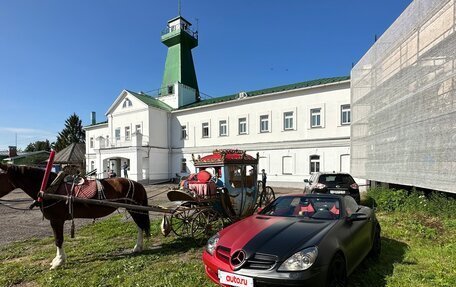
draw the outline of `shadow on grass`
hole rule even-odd
[[[368,258],[363,261],[354,271],[349,278],[349,287],[361,286],[378,287],[386,286],[388,277],[389,277],[394,273],[394,264],[407,264],[403,259],[408,248],[408,245],[402,242],[387,238],[382,237],[382,248],[380,257],[376,260]],[[412,262],[408,262],[409,264],[416,264]]]
[[[80,259],[76,259],[72,260],[72,264],[88,263],[98,261],[113,261],[140,256],[146,256],[150,255],[161,256],[180,254],[195,248],[201,248],[201,246],[196,243],[194,239],[188,238],[177,238],[170,242],[166,242],[161,244],[150,246],[146,246],[142,252],[138,253],[133,253],[132,249],[120,250],[119,251],[105,254],[98,253],[96,254],[90,255]]]

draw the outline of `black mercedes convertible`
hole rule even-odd
[[[327,194],[285,195],[278,198],[258,213],[229,226],[210,238],[203,253],[206,274],[214,282],[222,286],[346,286],[347,278],[363,260],[367,256],[378,257],[381,247],[380,226],[372,209],[357,204],[353,197]]]

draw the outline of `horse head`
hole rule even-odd
[[[11,182],[7,173],[8,167],[7,165],[3,164],[0,163],[0,198],[6,195],[16,188],[15,187]]]
[[[1,177],[7,177],[2,179],[5,183],[10,182],[4,187],[0,187],[0,198],[3,193],[7,193],[16,188],[20,188],[31,197],[35,200],[45,173],[43,169],[39,168],[21,165],[3,164],[0,163],[0,170],[3,170],[5,175]],[[55,173],[51,173],[50,178],[50,182],[56,177]]]

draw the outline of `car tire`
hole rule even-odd
[[[380,231],[380,227],[377,225],[375,229],[375,231],[373,243],[372,247],[369,253],[369,257],[376,260],[377,259],[379,258],[381,251],[381,240]]]
[[[328,270],[326,286],[329,287],[345,287],[347,284],[346,265],[343,256],[339,253],[334,256],[334,257],[331,262]]]

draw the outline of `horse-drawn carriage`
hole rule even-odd
[[[269,196],[262,194],[259,189],[262,185],[257,183],[257,172],[258,156],[255,158],[240,150],[215,150],[212,154],[202,157],[192,158],[197,172],[181,179],[178,188],[167,193],[169,200],[176,203],[175,212],[169,216],[170,229],[178,236],[187,236],[192,237],[201,242],[217,230],[232,222],[252,214],[258,206],[258,199],[270,200],[274,198],[272,189],[268,187]]]
[[[5,181],[0,187],[0,197],[9,193],[15,188],[20,188],[32,198],[40,208],[45,218],[50,220],[54,233],[57,250],[57,254],[51,265],[53,269],[59,266],[65,261],[66,256],[63,250],[63,226],[65,221],[75,218],[98,218],[108,215],[120,207],[125,208],[130,214],[138,227],[138,236],[134,251],[139,253],[143,248],[143,235],[149,235],[150,228],[149,211],[164,213],[164,222],[176,235],[181,236],[193,237],[200,243],[227,224],[252,214],[259,205],[273,199],[274,195],[271,188],[257,184],[257,172],[258,156],[255,158],[239,150],[216,150],[212,154],[202,157],[193,158],[194,164],[198,172],[182,179],[179,187],[168,192],[168,197],[175,205],[168,207],[149,205],[145,189],[141,184],[125,178],[111,178],[98,181],[87,180],[85,185],[76,188],[80,181],[76,175],[70,182],[58,181],[59,175],[51,173],[54,152],[52,152],[45,170],[29,167],[5,165],[1,165],[0,182]],[[48,190],[54,185],[48,185],[48,179],[53,182],[59,182],[58,187],[53,191]],[[38,180],[43,179],[40,188]]]

